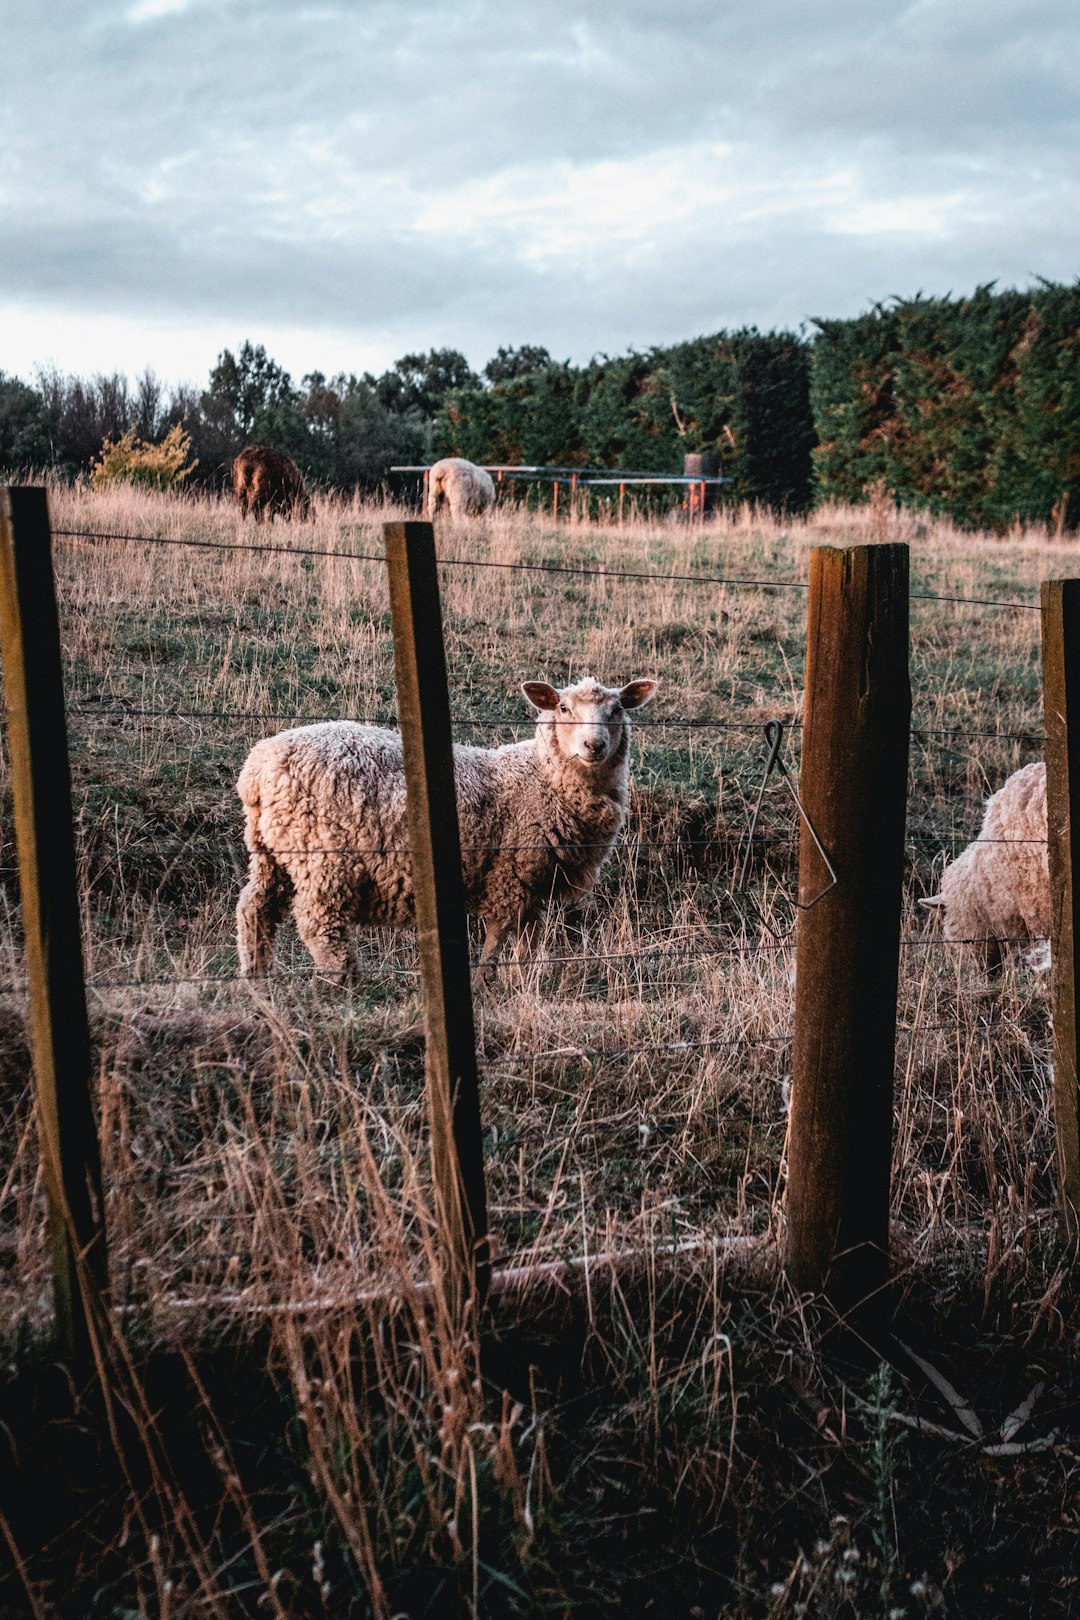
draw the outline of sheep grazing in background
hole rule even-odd
[[[305,519],[310,516],[311,506],[300,469],[285,455],[264,445],[248,445],[240,451],[233,463],[233,488],[243,519],[251,512],[257,522],[276,515]]]
[[[236,783],[245,811],[245,840],[250,855],[249,878],[237,906],[238,948],[242,973],[261,976],[269,970],[276,930],[290,906],[301,937],[317,966],[343,975],[355,969],[353,930],[358,926],[410,926],[415,920],[401,739],[399,733],[346,720],[292,729],[255,744]],[[580,898],[591,889],[624,824],[628,803],[630,724],[626,714],[651,700],[658,682],[639,678],[618,690],[585,679],[560,691],[545,682],[526,682],[521,690],[540,713],[532,739],[496,748],[454,747],[454,761],[467,909],[487,924],[480,967],[489,970],[505,942],[529,934],[547,905]]]
[[[462,458],[450,457],[437,462],[430,469],[428,483],[428,513],[432,519],[445,506],[453,520],[484,514],[493,504],[495,496],[494,483],[486,470]]]
[[[1046,939],[1050,932],[1050,902],[1047,848],[1046,765],[1038,761],[1015,772],[987,802],[979,837],[945,870],[939,894],[921,903],[943,908],[945,939],[978,943],[988,971],[999,966],[1002,939]]]

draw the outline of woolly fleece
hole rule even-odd
[[[1050,932],[1050,905],[1047,851],[1046,764],[1038,761],[1015,772],[987,802],[980,834],[945,871],[937,903],[944,907],[944,931],[946,939],[986,941],[987,965],[993,965],[1000,956],[997,940],[1024,937],[1047,937]]]
[[[354,968],[353,931],[357,925],[403,926],[415,921],[400,733],[346,721],[291,729],[255,744],[236,783],[245,811],[245,839],[250,855],[249,880],[237,903],[238,949],[244,974],[264,974],[270,965],[275,931],[290,906],[301,937],[317,966],[344,973]],[[454,760],[467,908],[488,925],[482,963],[490,962],[508,937],[526,932],[547,905],[589,892],[624,823],[628,803],[630,725],[624,710],[650,701],[657,683],[647,679],[613,690],[587,679],[561,691],[540,682],[522,688],[541,711],[533,739],[492,749],[456,746]]]
[[[481,515],[493,505],[495,496],[494,483],[486,470],[463,458],[453,457],[440,460],[431,467],[429,474],[429,514],[433,518],[443,505],[447,506],[452,519]]]

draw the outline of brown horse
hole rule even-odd
[[[305,519],[311,515],[311,506],[300,470],[287,456],[266,446],[249,444],[241,450],[233,464],[233,488],[243,518],[252,513],[257,523],[275,515]]]

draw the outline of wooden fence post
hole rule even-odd
[[[1043,581],[1041,590],[1048,852],[1051,905],[1051,959],[1054,1068],[1054,1109],[1060,1196],[1066,1231],[1073,1240],[1080,1236],[1080,1101],[1077,1044],[1077,987],[1080,982],[1080,707],[1080,579]],[[1073,704],[1075,725],[1070,724],[1070,700]]]
[[[60,1352],[82,1376],[93,1372],[92,1331],[94,1314],[107,1296],[107,1262],[99,1147],[91,1094],[91,1058],[85,996],[60,644],[45,489],[9,487],[0,492],[0,632],[27,970],[30,1034],[54,1282],[56,1336]]]
[[[389,574],[399,718],[403,743],[416,914],[425,1014],[427,1088],[437,1215],[446,1250],[447,1291],[456,1316],[486,1293],[489,1267],[485,1184],[467,930],[453,764],[449,701],[433,530],[431,523],[387,523],[384,530]]]
[[[800,798],[805,815],[800,841],[795,1030],[789,1124],[785,1268],[797,1288],[824,1294],[843,1317],[871,1313],[887,1281],[894,1055],[910,711],[908,667],[908,548],[894,544],[846,548],[818,547],[811,552]],[[829,857],[837,881],[831,879],[807,820]]]

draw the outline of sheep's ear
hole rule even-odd
[[[939,894],[931,897],[923,897],[919,899],[918,903],[925,908],[931,909],[944,906],[946,902],[943,896]]]
[[[521,689],[525,697],[539,710],[553,710],[557,707],[560,700],[558,691],[548,683],[535,681],[523,683]]]
[[[655,694],[659,683],[654,679],[638,679],[629,683],[620,690],[619,697],[623,708],[628,710],[640,707],[649,702]]]

